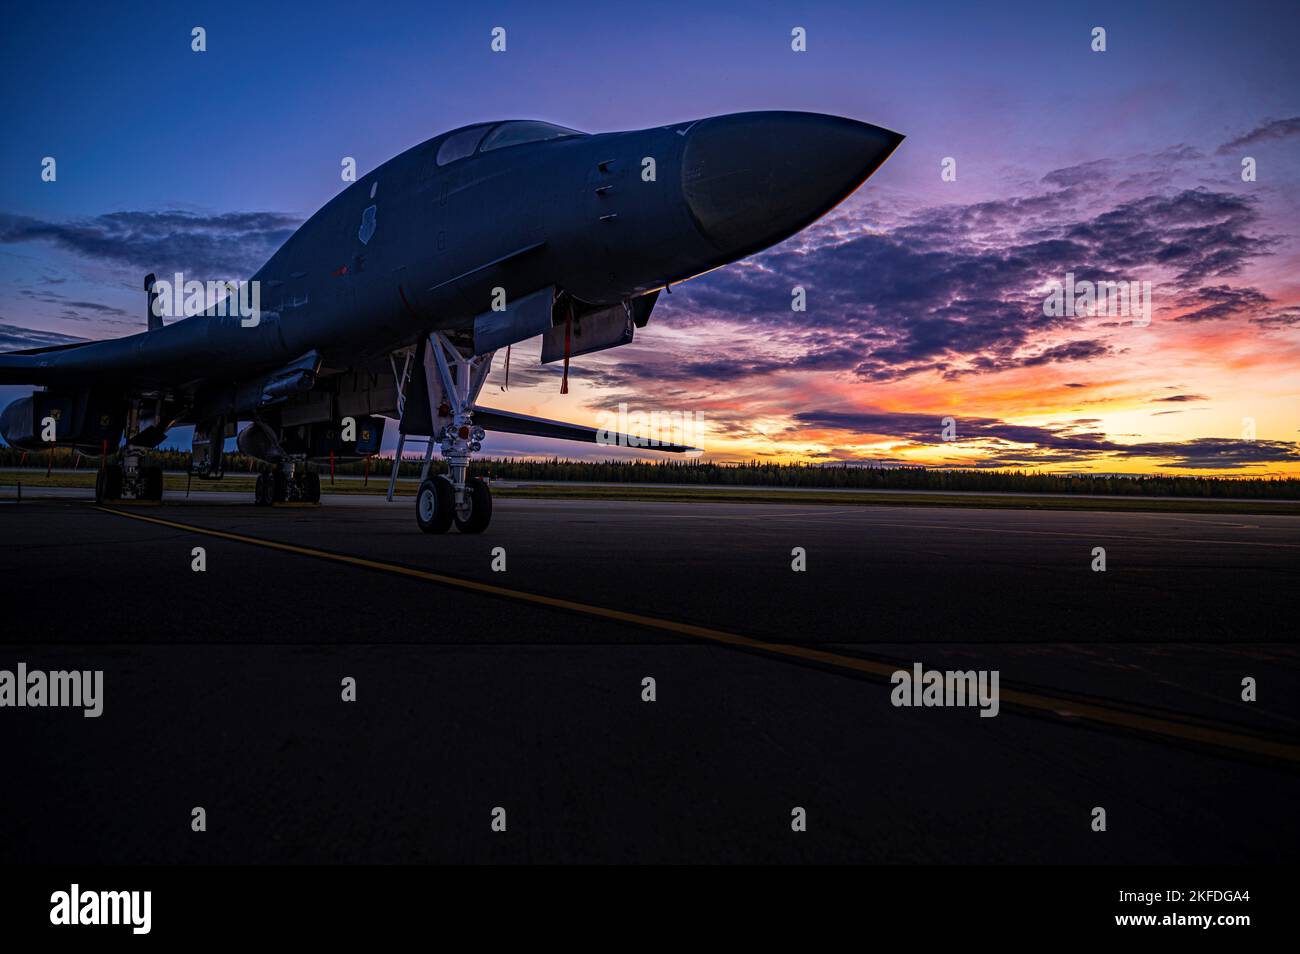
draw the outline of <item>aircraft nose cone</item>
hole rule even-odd
[[[770,112],[733,114],[702,120],[688,130],[682,168],[683,191],[692,215],[704,235],[722,251],[736,257],[766,247],[806,227],[849,195],[882,164],[905,137],[880,127],[843,118],[812,113]]]

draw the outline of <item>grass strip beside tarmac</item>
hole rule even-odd
[[[661,486],[650,484],[590,485],[578,484],[516,484],[510,480],[493,483],[493,495],[502,498],[616,500],[683,502],[694,501],[826,505],[947,506],[1027,510],[1300,515],[1300,501],[1254,500],[1227,500],[1212,498],[1176,499],[1132,496],[1084,497],[985,493],[895,493],[872,491],[828,491],[775,488],[742,488],[710,485],[697,487]],[[21,481],[24,488],[78,488],[93,492],[95,471],[57,472],[48,476],[36,470],[0,473],[0,498],[16,497],[15,483]],[[387,475],[372,476],[367,486],[359,479],[341,479],[331,486],[327,475],[322,475],[322,493],[383,495],[387,487]],[[194,480],[189,486],[192,494],[214,491],[245,493],[252,497],[254,481],[252,474],[229,475],[221,481]],[[182,474],[168,473],[163,480],[167,496],[184,496],[188,479]],[[414,495],[415,481],[406,477],[398,482],[397,495],[407,497]]]

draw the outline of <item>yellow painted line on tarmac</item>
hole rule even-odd
[[[198,534],[392,574],[494,596],[650,628],[730,646],[810,662],[888,679],[899,667],[891,663],[835,653],[806,646],[765,641],[706,627],[558,598],[351,555],[302,546],[97,506],[102,512]],[[1300,763],[1300,746],[1246,734],[1236,730],[1185,723],[1096,704],[1020,690],[1001,689],[1000,702],[1058,718],[1065,717],[1181,741],[1207,745],[1257,757]]]

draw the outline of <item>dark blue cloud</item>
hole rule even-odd
[[[1109,353],[1106,343],[1093,339],[1034,347],[1045,333],[1067,330],[1078,318],[1044,316],[1040,289],[1047,280],[1062,281],[1067,271],[1090,280],[1133,280],[1159,270],[1173,273],[1173,288],[1186,288],[1179,303],[1199,309],[1185,320],[1205,320],[1250,311],[1269,302],[1258,289],[1204,284],[1205,278],[1234,276],[1252,259],[1270,252],[1274,239],[1258,234],[1259,214],[1255,199],[1200,188],[1131,199],[1090,214],[1088,196],[1066,187],[1043,195],[921,210],[886,231],[860,230],[846,238],[830,230],[816,231],[755,257],[753,266],[724,269],[686,286],[662,306],[667,320],[684,311],[704,314],[772,336],[806,358],[784,358],[744,353],[693,357],[665,374],[678,379],[705,373],[722,379],[803,367],[831,370],[850,368],[865,381],[890,381],[928,370],[948,378],[1051,363],[1085,362]],[[790,311],[791,289],[798,285],[807,289],[808,311]],[[1076,179],[1069,169],[1050,175],[1064,183]]]
[[[1269,121],[1242,135],[1224,144],[1216,151],[1220,154],[1227,154],[1253,144],[1283,139],[1300,134],[1300,117],[1291,117],[1285,119]]]
[[[1195,309],[1180,316],[1175,320],[1182,322],[1199,322],[1230,319],[1239,316],[1256,315],[1274,300],[1255,287],[1235,287],[1225,284],[1210,286],[1202,286],[1181,296],[1177,302],[1181,306]]]
[[[843,431],[852,435],[845,443],[883,437],[931,447],[977,444],[984,453],[980,467],[1002,467],[1098,463],[1111,459],[1148,459],[1168,468],[1234,470],[1300,462],[1300,445],[1280,441],[1251,441],[1210,437],[1181,441],[1126,444],[1109,439],[1105,434],[1082,428],[1092,422],[1086,420],[1051,426],[1018,425],[990,418],[956,418],[955,425],[956,441],[943,441],[943,421],[939,415],[877,411],[815,410],[794,415],[800,425]]]
[[[301,222],[297,217],[275,212],[235,212],[216,215],[202,215],[180,211],[133,212],[123,210],[87,219],[58,222],[0,213],[0,244],[47,242],[88,259],[164,273],[180,270],[204,280],[250,276],[292,233]]]
[[[12,351],[74,343],[85,340],[81,338],[45,331],[27,328],[7,323],[0,319],[0,352]]]

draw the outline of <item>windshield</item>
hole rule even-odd
[[[527,120],[502,123],[483,141],[481,148],[483,152],[520,144],[586,135],[579,131],[545,122]]]
[[[436,158],[437,164],[441,166],[465,157],[472,155],[489,127],[484,125],[467,129],[451,134],[444,140],[439,149]]]

